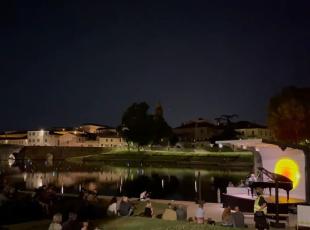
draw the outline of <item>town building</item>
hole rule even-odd
[[[116,134],[114,135],[112,135],[102,136],[98,138],[99,143],[99,147],[123,147],[127,146],[126,140]]]
[[[203,147],[209,144],[209,139],[215,135],[217,135],[221,131],[217,126],[206,119],[200,118],[196,120],[191,120],[183,123],[179,126],[173,129],[173,131],[178,138],[179,142],[187,143],[191,143],[192,147],[197,146]]]
[[[31,146],[59,146],[59,136],[62,134],[59,134],[53,133],[47,130],[33,130],[27,132],[28,145]]]
[[[29,131],[27,132],[28,144],[30,146],[63,146],[82,147],[91,145],[91,146],[95,145],[92,143],[87,143],[87,137],[81,133],[77,133],[77,131],[61,131],[57,132],[48,130],[35,130],[33,131]]]
[[[124,138],[122,138],[120,134],[115,130],[117,129],[109,128],[103,128],[99,130],[98,129],[97,135],[98,133],[98,137],[97,138],[99,143],[99,147],[122,147],[127,146],[127,144]]]
[[[0,134],[0,144],[17,145],[23,145],[23,146],[28,144],[27,135],[27,131],[7,131]]]
[[[78,129],[76,130],[86,133],[97,133],[97,130],[102,129],[109,128],[108,126],[99,124],[91,123],[87,123],[80,125]]]
[[[261,125],[254,123],[246,121],[241,121],[233,123],[233,126],[236,132],[237,131],[240,135],[239,137],[243,139],[250,139],[255,138],[267,140],[273,140],[274,138],[274,136],[272,132],[267,126]]]
[[[89,123],[81,125],[79,128],[65,127],[61,127],[51,128],[47,130],[33,130],[20,132],[14,131],[8,131],[0,133],[0,144],[7,144],[27,146],[52,146],[75,147],[121,147],[126,145],[126,141],[117,133],[116,129],[105,125],[91,124]]]

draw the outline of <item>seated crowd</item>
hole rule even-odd
[[[185,221],[194,222],[198,224],[210,224],[215,225],[215,221],[210,218],[206,219],[206,215],[204,207],[202,203],[198,205],[193,217],[188,218],[187,207],[184,205],[179,204],[175,205],[171,203],[169,203],[162,213],[157,211],[157,215],[155,215],[156,211],[153,207],[151,201],[149,197],[141,197],[137,200],[141,201],[145,204],[143,212],[137,213],[136,205],[137,201],[130,201],[127,196],[123,196],[118,203],[117,197],[113,197],[109,203],[105,213],[109,217],[116,217],[120,216],[124,217],[133,216],[141,216],[151,218],[160,218],[164,220],[175,221]],[[96,229],[89,227],[89,221],[84,221],[78,222],[76,213],[69,213],[67,221],[62,223],[62,215],[58,213],[53,216],[53,220],[50,225],[49,230],[81,229],[83,230],[92,229]],[[222,220],[221,225],[228,227],[236,227],[241,228],[245,227],[244,222],[244,215],[240,211],[238,207],[235,207],[233,212],[229,206],[223,210],[222,216]],[[96,194],[90,193],[88,192],[85,196],[85,193],[83,197],[88,203],[92,203],[98,200]]]
[[[153,217],[160,218],[164,220],[180,221],[184,221],[195,222],[199,224],[203,224],[205,223],[214,225],[215,221],[210,218],[205,219],[205,212],[203,204],[199,204],[195,212],[195,218],[187,218],[187,207],[181,204],[175,205],[168,203],[167,207],[162,214],[154,215],[154,210],[151,202],[149,198],[146,199],[143,199],[145,201],[145,205],[144,212],[136,215],[147,217]],[[118,204],[116,196],[112,198],[107,209],[107,215],[111,217],[114,216],[130,216],[134,214],[135,207],[128,199],[125,195]],[[233,211],[228,207],[223,210],[222,216],[222,220],[221,225],[228,227],[236,227],[241,228],[245,227],[244,220],[244,214],[240,211],[238,206],[236,206]],[[138,199],[141,201],[142,199]]]
[[[77,219],[77,214],[75,213],[69,213],[69,215],[68,220],[63,223],[62,222],[62,214],[58,213],[53,216],[53,218],[52,222],[49,226],[48,230],[89,230],[89,222],[87,221],[79,222]],[[93,229],[97,229],[99,228],[95,228]]]

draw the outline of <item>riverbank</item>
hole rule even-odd
[[[203,167],[207,166],[214,167],[227,167],[231,169],[243,168],[252,170],[251,169],[253,165],[253,156],[252,152],[246,151],[235,151],[224,149],[208,151],[206,150],[185,149],[155,150],[143,150],[139,151],[135,150],[128,151],[127,149],[110,148],[100,147],[65,147],[43,146],[24,146],[19,152],[15,152],[14,155],[17,160],[46,161],[66,161],[71,163],[86,164],[93,164],[112,163],[113,165],[122,166],[130,164],[132,166],[151,165],[158,166],[189,167]]]
[[[108,152],[111,151],[111,148],[91,147],[70,147],[50,146],[24,146],[21,150],[20,152],[16,153],[16,159],[21,160],[29,159],[32,160],[46,160],[51,157],[54,161],[58,161],[67,159],[73,157],[83,157],[95,155]]]
[[[167,165],[176,167],[193,166],[197,167],[201,166],[220,167],[229,167],[230,169],[243,168],[251,169],[253,166],[253,156],[252,152],[245,151],[231,152],[212,152],[200,150],[201,151],[195,151],[155,150],[140,151],[116,150],[111,150],[103,153],[89,155],[87,156],[77,156],[65,159],[69,162],[74,163],[94,164],[111,163],[115,165],[123,165],[130,164],[131,166],[148,165],[159,165],[163,166]]]

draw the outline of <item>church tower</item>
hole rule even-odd
[[[163,109],[160,103],[157,103],[156,107],[155,108],[155,115],[154,113],[155,117],[163,117]]]

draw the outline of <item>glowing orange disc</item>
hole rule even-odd
[[[293,160],[288,158],[283,158],[276,162],[275,168],[274,171],[276,173],[284,176],[287,177],[292,180],[293,184],[293,189],[294,189],[298,186],[300,178],[300,173],[298,164]]]

